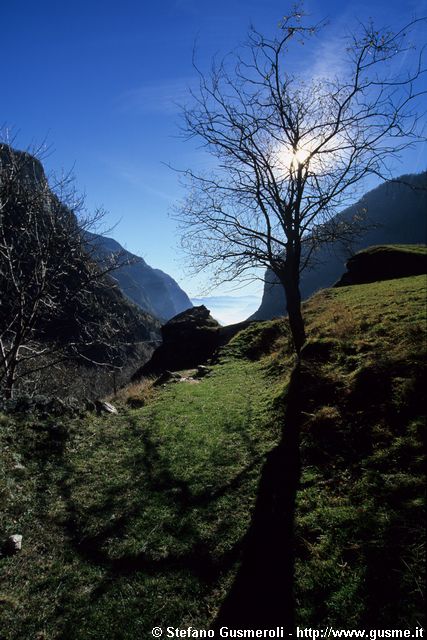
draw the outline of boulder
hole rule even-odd
[[[334,286],[336,287],[363,284],[379,281],[425,274],[427,270],[427,251],[421,245],[410,247],[406,245],[385,245],[383,246],[375,246],[355,254],[346,263],[347,270]]]
[[[2,550],[4,555],[9,556],[14,555],[19,552],[22,548],[22,542],[23,536],[20,534],[13,534],[7,538],[3,545],[3,549]]]
[[[195,377],[200,378],[205,376],[209,374],[211,370],[210,368],[204,365],[198,365],[195,375]]]
[[[220,325],[210,314],[209,309],[202,305],[184,311],[173,318],[161,328],[163,343],[154,353],[150,361],[134,374],[133,381],[143,376],[161,373],[166,370],[174,371],[193,368],[206,361],[213,356],[220,343]]]
[[[166,370],[157,378],[153,384],[155,385],[153,386],[159,386],[168,382],[173,381],[177,382],[181,379],[181,375],[179,373]]]
[[[99,412],[105,412],[111,414],[118,414],[118,410],[111,403],[104,401],[98,401],[95,403],[96,407]]]

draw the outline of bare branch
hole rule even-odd
[[[340,238],[346,241],[361,229],[360,218],[352,224],[340,225],[334,217],[371,175],[383,179],[390,178],[390,163],[407,149],[424,140],[424,114],[420,112],[420,101],[426,91],[419,85],[425,70],[421,50],[412,66],[404,72],[398,64],[409,50],[409,33],[421,20],[415,20],[395,33],[375,29],[372,24],[363,25],[350,37],[343,53],[348,59],[344,78],[307,80],[290,73],[288,58],[290,47],[297,47],[325,27],[325,23],[311,25],[304,14],[297,8],[283,19],[277,36],[269,39],[252,28],[245,48],[220,63],[213,63],[210,73],[205,74],[195,65],[199,78],[199,90],[193,93],[194,104],[183,111],[185,138],[197,138],[217,160],[217,168],[206,175],[189,169],[181,173],[189,195],[176,213],[183,230],[182,244],[196,273],[209,268],[213,283],[237,279],[252,272],[261,265],[270,267],[285,288],[292,331],[298,351],[306,337],[300,307],[299,279],[301,270],[309,265],[319,245]]]

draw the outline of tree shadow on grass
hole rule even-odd
[[[208,590],[241,559],[241,565],[233,585],[220,610],[214,628],[225,625],[237,628],[270,628],[278,625],[292,628],[294,615],[292,590],[294,557],[293,526],[295,496],[299,477],[298,439],[300,415],[299,384],[300,372],[298,367],[292,374],[288,392],[286,412],[282,407],[284,424],[282,439],[278,446],[268,454],[262,472],[252,523],[244,538],[237,541],[220,555],[213,554],[210,541],[203,538],[188,514],[193,509],[208,508],[227,493],[236,490],[261,462],[265,455],[256,452],[250,440],[246,443],[252,462],[234,474],[232,478],[212,489],[204,489],[194,494],[189,483],[177,478],[163,459],[149,429],[141,431],[136,421],[129,417],[129,429],[138,429],[138,437],[143,439],[143,447],[132,455],[131,463],[138,471],[133,479],[132,498],[125,506],[120,504],[121,493],[125,494],[128,482],[110,488],[102,500],[85,515],[103,516],[103,521],[97,534],[89,535],[82,528],[82,516],[73,494],[73,481],[76,471],[65,457],[63,447],[57,452],[57,461],[63,471],[58,487],[66,512],[66,518],[63,522],[69,543],[84,562],[102,568],[105,573],[89,596],[91,606],[114,586],[118,578],[143,572],[147,575],[188,571]],[[181,551],[173,550],[161,557],[145,550],[113,556],[109,552],[109,541],[124,536],[132,522],[142,514],[146,494],[156,495],[161,503],[173,507],[173,523],[180,522],[181,531],[167,531],[171,524],[165,524],[166,532],[187,540],[189,544]],[[70,631],[73,621],[65,622],[64,633]],[[104,518],[110,511],[115,517],[111,519]]]
[[[148,576],[165,572],[190,572],[205,588],[213,584],[236,563],[241,553],[242,540],[237,541],[220,554],[213,553],[211,540],[203,538],[189,514],[195,509],[208,509],[228,493],[238,489],[262,462],[266,454],[257,453],[249,437],[246,443],[251,462],[239,470],[228,480],[211,489],[203,489],[194,493],[190,483],[176,477],[165,459],[160,455],[157,444],[148,427],[142,430],[135,417],[129,416],[128,428],[135,431],[143,443],[141,450],[133,453],[129,463],[137,470],[132,485],[132,497],[124,507],[120,502],[121,496],[126,494],[128,480],[109,489],[103,500],[85,512],[85,516],[102,516],[104,521],[96,534],[89,535],[82,528],[82,515],[73,497],[73,480],[76,471],[67,461],[61,460],[64,472],[58,487],[67,513],[64,525],[70,545],[85,562],[105,569],[104,575],[90,596],[92,604],[112,587],[119,577],[131,577],[141,571]],[[187,542],[184,549],[168,551],[163,555],[153,553],[151,549],[121,554],[117,557],[112,556],[108,547],[109,541],[125,536],[127,531],[143,512],[147,496],[173,511],[173,520],[162,525],[165,535]],[[110,512],[115,516],[110,519],[104,517]]]
[[[268,456],[263,468],[251,525],[245,537],[240,567],[230,590],[213,625],[213,629],[218,630],[223,626],[238,629],[270,629],[280,625],[292,631],[294,624],[293,578],[294,570],[294,517],[296,493],[300,474],[299,447],[301,366],[297,365],[292,373],[286,400],[287,404],[284,410],[282,436],[281,442]]]

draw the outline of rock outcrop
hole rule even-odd
[[[209,309],[202,305],[187,310],[175,316],[161,328],[163,342],[155,351],[150,361],[141,368],[134,374],[133,379],[138,379],[142,376],[154,374],[167,370],[171,371],[195,367],[213,356],[220,343],[220,325],[210,314]]]
[[[173,376],[176,371],[195,368],[197,370],[196,377],[200,378],[207,373],[206,367],[200,366],[213,357],[218,349],[229,342],[237,333],[251,324],[251,320],[223,327],[211,316],[209,311],[203,304],[187,310],[174,317],[161,328],[163,342],[155,351],[150,361],[138,369],[131,379],[137,380],[144,376],[163,374],[167,376]]]
[[[427,273],[427,252],[420,249],[396,245],[390,245],[388,246],[376,246],[360,252],[351,257],[346,263],[347,271],[334,286],[336,287],[369,283],[384,280],[420,275]]]

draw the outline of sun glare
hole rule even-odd
[[[304,164],[308,158],[310,154],[309,149],[305,148],[301,148],[294,151],[293,149],[286,146],[283,146],[278,149],[277,154],[277,163],[279,168],[286,171],[297,168],[300,165]]]
[[[293,154],[292,163],[295,164],[303,164],[308,158],[310,153],[308,149],[299,149]]]

